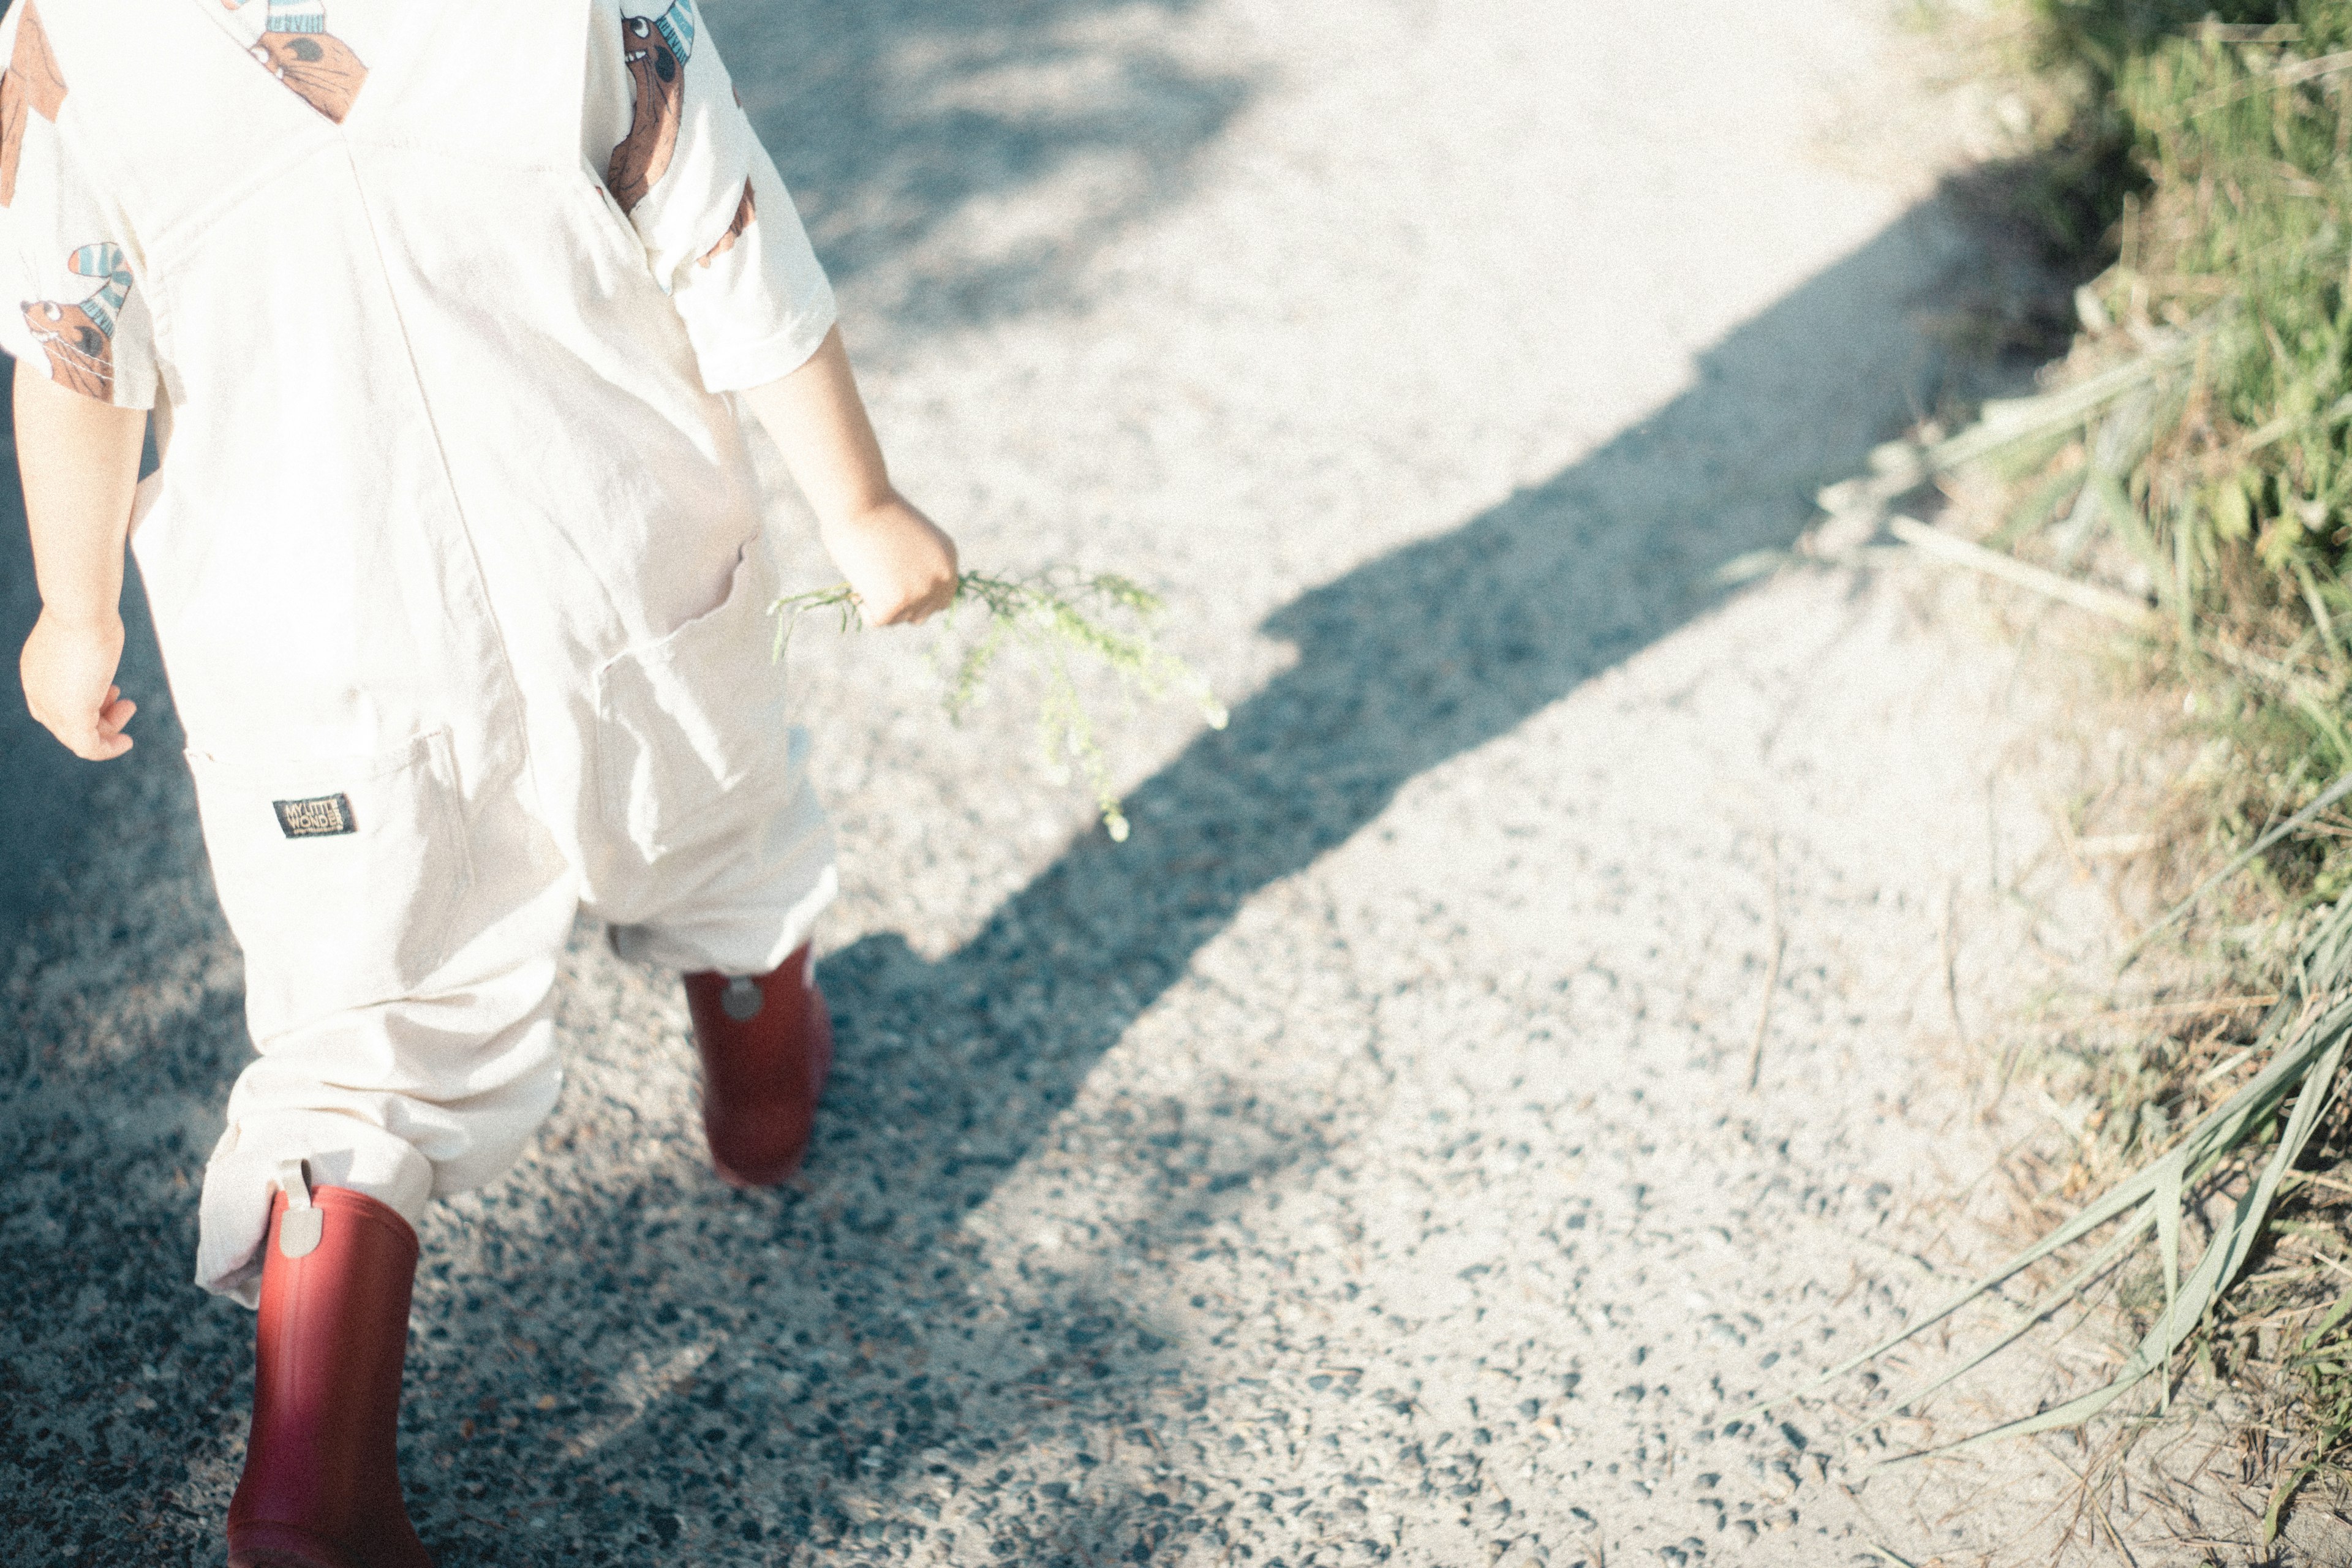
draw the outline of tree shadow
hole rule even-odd
[[[1062,301],[1088,255],[1139,219],[1180,201],[1191,187],[1193,164],[1255,91],[1249,74],[1227,65],[1207,69],[1184,57],[1178,36],[1201,0],[1011,0],[1011,4],[895,0],[847,6],[789,0],[780,5],[708,6],[719,46],[835,282],[864,290],[862,317],[891,338],[913,339]]]

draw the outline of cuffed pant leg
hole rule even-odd
[[[428,1198],[482,1185],[509,1167],[557,1100],[562,1079],[552,1020],[552,984],[574,902],[569,882],[547,886],[496,931],[508,958],[484,976],[481,948],[464,967],[478,977],[443,993],[345,1010],[264,1040],[231,1094],[226,1131],[205,1173],[196,1283],[254,1305],[274,1178],[284,1161],[306,1158],[314,1182],[351,1187],[385,1203],[415,1224]]]
[[[357,1190],[391,1206],[414,1226],[418,1224],[433,1191],[434,1167],[411,1144],[372,1123],[337,1111],[257,1111],[229,1124],[214,1149],[205,1176],[196,1283],[251,1308],[257,1307],[264,1241],[277,1178],[288,1160],[307,1160],[311,1183]]]

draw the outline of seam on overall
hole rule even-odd
[[[347,143],[344,149],[355,195],[407,364],[458,534],[464,542],[472,582],[499,654],[500,674],[518,712],[516,734],[531,799],[542,821],[547,818],[548,803],[541,788],[528,725],[519,721],[526,704],[505,630],[491,596],[479,550],[448,455],[439,418],[425,383],[367,187],[356,157]],[[463,780],[459,781],[460,810],[463,806]]]

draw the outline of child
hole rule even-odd
[[[720,1174],[743,1184],[780,1182],[798,1163],[831,1049],[808,931],[835,888],[830,840],[771,662],[756,488],[730,393],[778,440],[869,621],[920,621],[953,596],[954,545],[891,487],[844,356],[827,282],[689,0],[517,0],[467,6],[396,0],[17,0],[0,33],[0,230],[24,305],[0,330],[16,358],[16,439],[45,608],[21,658],[32,712],[80,756],[121,756],[133,707],[114,684],[125,539],[136,548],[181,716],[216,888],[244,953],[255,1060],[239,1078],[204,1186],[198,1282],[260,1309],[252,1437],[227,1527],[233,1564],[405,1568],[429,1563],[403,1507],[393,1447],[418,1215],[430,1196],[482,1184],[512,1162],[558,1094],[549,991],[577,909],[605,919],[623,955],[681,969],[705,1067],[705,1125]],[[163,464],[133,486],[149,408]]]

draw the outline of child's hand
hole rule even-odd
[[[19,667],[27,704],[34,717],[78,756],[96,762],[119,757],[132,748],[133,741],[121,731],[137,709],[112,682],[124,644],[124,629],[119,616],[88,623],[67,622],[44,610],[23,650]]]
[[[894,490],[885,501],[866,510],[822,526],[826,549],[852,588],[865,623],[874,626],[918,623],[950,604],[958,585],[958,553],[951,539]]]

